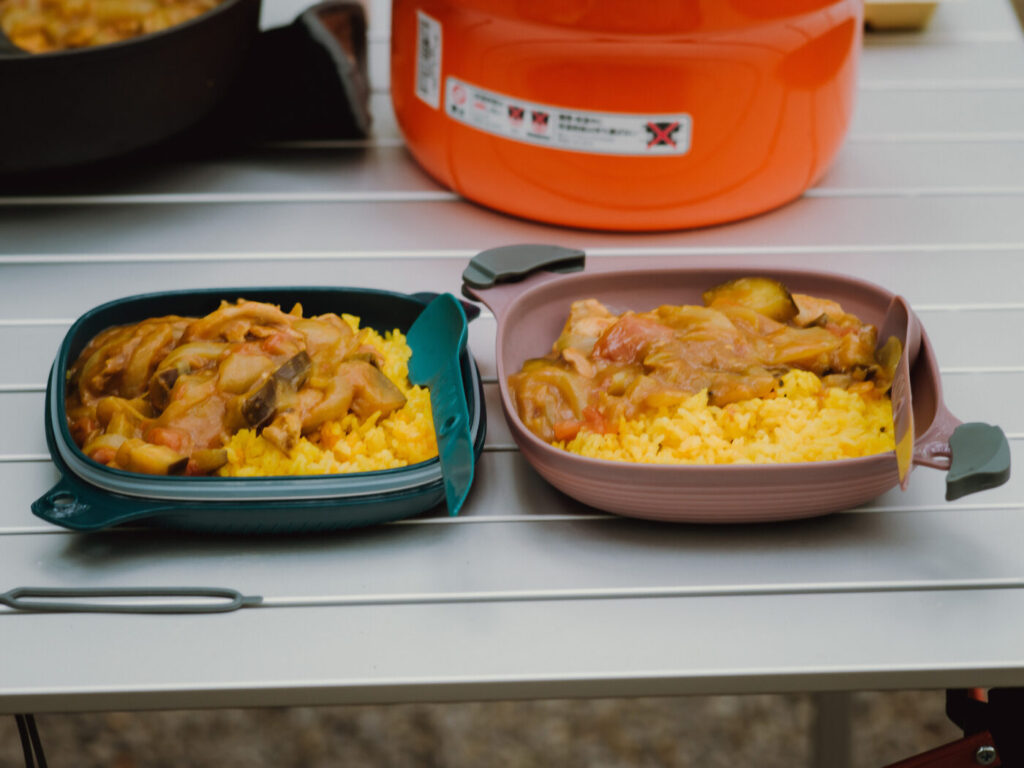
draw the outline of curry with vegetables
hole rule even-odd
[[[826,387],[847,389],[869,399],[886,397],[900,353],[900,342],[892,338],[876,353],[878,331],[830,300],[789,292],[785,286],[769,278],[744,277],[705,291],[702,306],[661,306],[648,312],[615,314],[595,298],[573,302],[565,325],[548,356],[525,361],[522,370],[509,377],[510,390],[518,412],[526,427],[547,442],[570,441],[582,430],[599,434],[613,433],[621,422],[642,418],[706,390],[709,405],[720,407],[749,399],[774,397],[786,372],[795,369],[817,374]]]
[[[222,0],[0,0],[0,25],[6,35],[16,46],[32,53],[40,53],[112,43],[157,31],[183,23],[216,7]]]
[[[360,419],[391,414],[407,402],[402,390],[382,372],[380,354],[374,347],[361,343],[359,335],[337,313],[305,318],[298,304],[288,313],[273,305],[240,299],[200,318],[166,316],[108,329],[93,338],[67,372],[66,419],[74,440],[88,457],[108,466],[140,473],[205,475],[216,471],[228,461],[224,445],[241,429],[257,430],[275,447],[287,454],[302,436],[309,436],[351,412]]]

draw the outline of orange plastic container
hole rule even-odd
[[[842,143],[853,109],[863,16],[861,0],[441,0],[393,0],[391,82],[395,112],[411,152],[428,173],[469,199],[505,212],[562,225],[612,230],[661,230],[711,225],[760,213],[798,197],[824,173]]]

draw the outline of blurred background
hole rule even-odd
[[[446,768],[543,766],[610,768],[757,766],[761,768],[786,768],[810,764],[815,707],[811,695],[779,695],[647,698],[304,708],[208,710],[41,715],[36,717],[49,764],[79,768],[157,768],[186,765],[198,768],[318,768],[322,766],[442,766]],[[903,691],[899,692],[858,692],[853,695],[852,768],[879,768],[962,736],[945,716],[943,691]],[[14,717],[0,717],[0,766],[22,765],[22,753]],[[1024,18],[1024,0],[1012,0],[1019,17]]]
[[[114,713],[36,716],[48,761],[53,768],[162,768],[181,765],[199,768],[324,768],[331,766],[482,768],[642,768],[727,767],[788,768],[811,765],[814,706],[810,695],[775,695],[578,700],[342,707]],[[962,736],[944,715],[944,692],[859,692],[853,698],[852,768],[879,768]],[[21,766],[22,754],[13,716],[0,719],[0,766]]]

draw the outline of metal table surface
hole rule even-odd
[[[80,535],[43,524],[28,506],[55,478],[42,434],[43,382],[61,338],[78,313],[109,299],[152,290],[223,285],[325,284],[456,291],[467,259],[480,249],[513,242],[542,241],[583,247],[595,259],[674,258],[679,265],[728,259],[755,267],[811,267],[859,276],[908,296],[936,344],[948,405],[959,417],[1002,425],[1018,460],[1024,439],[1024,294],[1024,40],[1005,0],[948,0],[924,33],[867,37],[854,124],[834,169],[799,201],[766,215],[720,228],[650,235],[599,234],[536,225],[477,207],[438,187],[410,162],[390,114],[387,89],[387,3],[370,8],[376,132],[370,142],[294,143],[218,160],[153,167],[107,179],[90,177],[43,195],[5,195],[0,209],[0,591],[17,586],[219,585],[266,597],[263,608],[206,616],[29,615],[0,610],[0,712],[389,702],[1024,685],[1024,479],[950,504],[943,500],[943,473],[918,468],[907,492],[893,491],[862,508],[797,523],[735,527],[663,526],[607,516],[571,502],[545,484],[517,454],[498,406],[491,316],[472,323],[471,345],[486,378],[489,433],[474,488],[460,518],[437,514],[367,530],[304,537],[226,538],[130,528]],[[289,19],[302,5],[270,0],[263,19],[269,25]]]

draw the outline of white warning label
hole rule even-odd
[[[417,11],[417,48],[415,78],[415,92],[419,98],[435,109],[440,107],[442,43],[442,28],[440,22],[421,11]]]
[[[637,114],[596,112],[535,103],[484,89],[453,77],[448,77],[445,82],[445,112],[451,118],[484,132],[535,145],[580,152],[617,155],[684,155],[690,150],[692,132],[692,117],[688,114]]]

